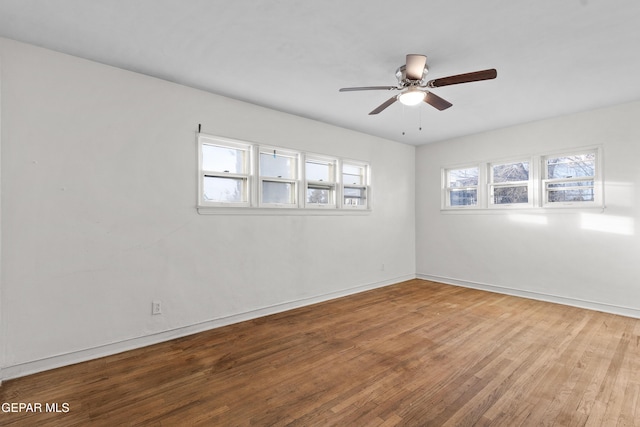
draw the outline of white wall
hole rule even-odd
[[[640,196],[640,167],[640,101],[619,106],[536,122],[443,142],[418,148],[416,161],[417,197],[416,207],[417,276],[450,283],[548,300],[640,317],[640,263],[638,257],[640,246]],[[524,154],[536,154],[592,145],[603,146],[606,210],[564,210],[551,213],[527,211],[492,214],[453,214],[440,212],[441,167],[467,162],[501,159]]]
[[[2,119],[1,124],[1,248],[0,316],[1,326],[0,380],[225,324],[415,277],[415,148],[213,95],[179,85],[0,38]],[[371,162],[375,208],[369,215],[343,216],[273,216],[197,215],[196,206],[197,165],[195,132],[200,122],[206,133]],[[163,302],[163,315],[151,317],[151,300]]]

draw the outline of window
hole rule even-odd
[[[248,214],[272,214],[279,211],[283,214],[312,214],[325,210],[327,215],[340,215],[349,210],[358,209],[366,211],[370,209],[370,167],[368,163],[342,159],[322,154],[309,154],[279,147],[267,146],[199,133],[197,137],[198,161],[198,212],[205,214],[237,213]]]
[[[559,205],[577,205],[596,201],[596,151],[550,156],[544,157],[544,204],[548,206]]]
[[[297,207],[298,201],[297,193],[298,191],[298,164],[299,154],[295,152],[287,151],[279,149],[261,148],[259,159],[260,191],[260,206],[289,207]]]
[[[201,173],[199,182],[200,205],[223,205],[248,206],[250,201],[250,146],[220,139],[202,137],[199,146],[200,169]]]
[[[483,162],[464,167],[442,168],[442,196],[441,206],[442,210],[514,209],[523,208],[604,207],[603,182],[600,172],[602,148],[592,147],[562,153],[535,155],[525,158],[510,160]]]
[[[497,207],[502,206],[507,206],[518,205],[522,206],[530,204],[531,200],[530,193],[530,165],[529,161],[516,161],[518,162],[500,163],[491,163],[489,169],[489,203]]]
[[[368,166],[365,164],[359,164],[348,162],[342,164],[342,180],[343,202],[343,207],[348,208],[358,208],[362,209],[368,207],[368,195],[369,191],[368,182]]]
[[[305,162],[305,177],[306,187],[305,202],[307,207],[323,208],[330,207],[336,208],[336,169],[337,159],[326,159],[307,155]]]
[[[465,168],[457,169],[450,169],[446,170],[446,182],[445,186],[446,196],[446,207],[459,207],[478,206],[479,166]]]

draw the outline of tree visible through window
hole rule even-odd
[[[596,156],[595,152],[588,152],[579,154],[559,156],[549,156],[545,158],[545,202],[550,203],[568,202],[572,203],[577,202],[592,202],[595,200],[594,187],[596,169]]]
[[[529,161],[514,162],[495,164],[491,164],[490,169],[490,187],[491,203],[495,205],[525,204],[529,202]]]
[[[474,206],[478,204],[478,193],[479,171],[479,167],[469,167],[471,168],[453,169],[448,170],[446,179],[447,185],[447,198],[449,206]]]
[[[336,199],[335,195],[336,189],[336,169],[337,159],[332,159],[318,158],[311,156],[307,156],[305,163],[306,195],[306,205],[309,207],[336,207]]]

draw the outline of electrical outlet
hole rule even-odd
[[[162,306],[161,301],[153,301],[152,304],[152,315],[157,315],[162,314]]]

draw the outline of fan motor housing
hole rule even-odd
[[[428,73],[428,66],[426,63],[423,71],[422,80],[413,80],[407,79],[406,74],[406,65],[401,65],[396,71],[395,75],[398,81],[399,87],[418,86],[426,86],[426,77]]]

